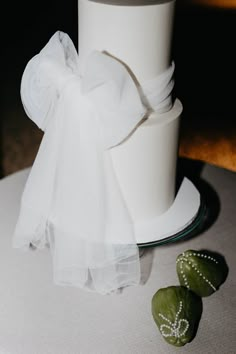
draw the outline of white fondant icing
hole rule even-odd
[[[191,222],[196,215],[200,204],[200,198],[193,186],[190,188],[194,199],[192,208],[185,208],[183,201],[186,196],[180,201],[178,199],[175,205],[182,208],[181,217],[179,221],[174,217],[180,213],[172,207],[175,197],[176,166],[178,149],[179,126],[182,110],[182,105],[180,101],[176,100],[171,110],[162,114],[153,113],[123,143],[110,151],[116,175],[135,227],[136,240],[139,244],[169,236],[171,232],[182,229]],[[118,6],[116,0],[100,1],[78,0],[79,18],[79,40],[78,47],[81,65],[85,65],[89,53],[94,49],[107,52],[121,61],[129,68],[140,84],[159,75],[169,67],[171,61],[170,57],[175,0],[165,1],[152,1],[151,5],[139,0],[139,4],[135,6],[128,2],[124,6],[120,0]]]
[[[173,20],[175,1],[169,1],[164,3],[158,4],[138,6],[126,6],[100,3],[87,0],[78,0],[79,18],[79,46],[79,54],[83,64],[91,50],[106,51],[125,63],[129,67],[136,77],[141,83],[157,76],[169,67],[171,59],[170,56],[172,33]]]
[[[164,213],[172,204],[174,200],[175,194],[176,163],[178,144],[178,139],[179,121],[182,110],[182,104],[177,99],[171,111],[163,114],[154,114],[147,120],[123,143],[111,150],[111,154],[115,171],[124,197],[134,223],[138,223],[152,219]]]

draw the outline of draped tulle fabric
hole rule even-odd
[[[107,294],[123,287],[138,284],[140,280],[140,269],[139,252],[134,235],[132,222],[113,169],[109,149],[122,142],[135,128],[143,118],[148,109],[147,104],[153,107],[153,96],[150,101],[145,94],[145,89],[140,92],[125,67],[118,61],[108,55],[95,51],[90,54],[84,72],[80,72],[79,56],[68,34],[58,31],[52,37],[44,48],[28,62],[23,74],[21,84],[21,98],[26,113],[44,133],[39,150],[29,174],[22,196],[19,215],[13,237],[13,247],[27,250],[33,247],[42,248],[49,246],[52,254],[54,283],[61,285],[75,286],[103,294]],[[169,109],[170,101],[170,74],[169,71],[154,109]],[[153,92],[153,82],[149,82],[146,89]]]

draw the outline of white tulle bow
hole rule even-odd
[[[139,254],[135,238],[131,219],[113,169],[109,149],[122,142],[135,128],[143,118],[147,109],[142,101],[140,93],[129,73],[121,63],[108,55],[95,51],[90,54],[84,72],[80,72],[79,57],[71,40],[67,34],[57,31],[41,52],[31,59],[27,65],[23,74],[21,84],[21,98],[27,115],[45,132],[37,155],[26,183],[22,197],[20,211],[13,238],[13,247],[27,249],[31,246],[38,248],[50,247],[52,253],[54,280],[55,284],[75,286],[100,293],[106,294],[123,287],[138,284],[140,280],[140,271]],[[167,89],[166,101],[168,106],[170,96]]]

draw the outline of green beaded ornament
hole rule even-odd
[[[214,255],[214,257],[211,252],[203,251],[188,250],[178,256],[176,262],[177,272],[180,284],[190,290],[191,290],[201,297],[205,297],[210,295],[215,292],[224,281],[225,280],[227,271],[225,262],[221,258]]]
[[[171,286],[159,289],[154,295],[152,299],[152,316],[162,336],[168,343],[178,347],[183,346],[191,341],[195,336],[202,313],[202,302],[201,298],[191,291],[189,291],[186,287],[178,286]]]

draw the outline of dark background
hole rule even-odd
[[[175,79],[175,95],[182,101],[184,108],[182,120],[182,137],[187,136],[189,132],[201,132],[205,130],[214,135],[216,131],[222,134],[234,134],[236,142],[235,73],[236,56],[235,51],[236,19],[236,11],[212,8],[195,5],[177,0],[172,43],[172,57],[176,64]],[[18,150],[25,144],[24,139],[19,141],[20,130],[24,128],[26,118],[20,99],[20,82],[23,71],[28,61],[44,46],[55,31],[60,30],[67,32],[72,39],[76,47],[78,39],[77,26],[78,22],[77,1],[59,0],[58,1],[22,2],[7,2],[1,13],[2,33],[1,66],[2,70],[1,97],[2,161],[14,141],[18,144],[13,153],[13,160],[17,158]],[[30,165],[37,148],[32,146],[32,156],[27,160]],[[28,132],[34,134],[36,129],[32,126],[28,127]],[[39,143],[40,136],[35,137],[35,146]],[[11,134],[11,141],[7,142],[7,134]],[[15,169],[22,168],[18,160]],[[2,174],[12,172],[14,168],[7,170]],[[30,145],[24,148],[30,150]]]

